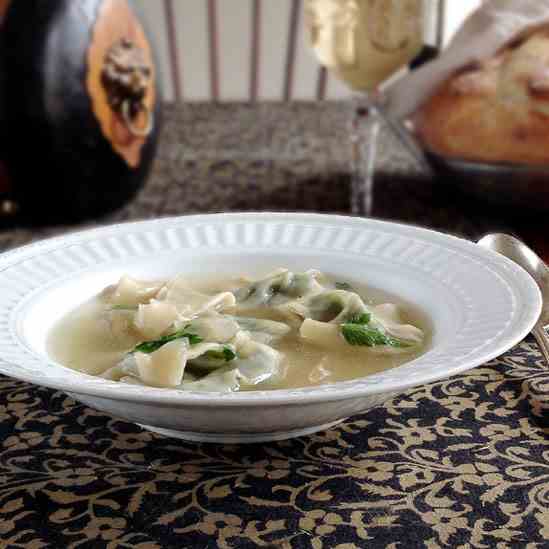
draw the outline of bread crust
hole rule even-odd
[[[462,69],[444,82],[416,114],[413,118],[415,131],[427,149],[444,156],[482,162],[542,165],[549,165],[549,30],[544,28],[506,47],[491,59]]]

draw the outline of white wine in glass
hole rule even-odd
[[[306,0],[306,23],[309,29],[310,43],[319,61],[354,90],[367,92],[375,89],[397,71],[416,57],[423,47],[423,0]]]
[[[354,91],[361,93],[361,101],[377,120],[383,120],[417,156],[417,150],[404,129],[384,112],[378,89],[380,85],[402,68],[409,64],[420,52],[424,44],[424,0],[305,0],[305,23],[307,27],[311,46],[318,60]],[[366,167],[365,176],[358,175],[357,171],[363,171],[361,166],[353,166],[354,184],[362,186],[366,212],[370,214],[376,139],[379,123],[371,126],[372,135],[368,136],[365,159],[358,158],[358,162]],[[354,119],[353,128],[358,128],[360,120]],[[352,134],[354,144],[358,142],[357,136]]]

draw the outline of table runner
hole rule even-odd
[[[549,371],[532,339],[527,340],[503,356],[465,374],[410,390],[332,430],[289,441],[244,446],[195,444],[162,437],[79,404],[64,394],[0,376],[0,547],[163,548],[329,548],[548,547],[549,532]],[[348,212],[347,150],[345,146],[345,111],[340,105],[166,107],[167,125],[149,186],[131,205],[103,219],[100,223],[197,211],[268,209]],[[377,216],[420,223],[473,238],[489,228],[507,226],[505,216],[491,216],[482,208],[437,192],[437,185],[409,175],[409,162],[386,135],[382,143],[381,162],[387,175],[379,179]],[[9,228],[0,232],[0,247],[7,247],[82,227]]]

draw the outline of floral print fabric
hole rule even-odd
[[[0,545],[4,547],[172,547],[243,548],[266,547],[293,548],[412,547],[545,547],[549,537],[549,374],[534,343],[529,340],[502,357],[466,374],[411,390],[327,432],[285,442],[245,446],[191,444],[159,436],[76,403],[66,395],[5,378],[0,378]]]

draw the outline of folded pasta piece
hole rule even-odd
[[[190,348],[189,358],[196,353],[197,357],[188,362],[189,367],[193,366],[193,371],[207,370],[209,358],[205,353],[213,351],[220,351],[228,348],[237,352],[239,356],[231,361],[229,366],[218,361],[215,370],[192,384],[184,383],[180,387],[190,390],[219,391],[230,391],[239,390],[241,382],[247,385],[256,385],[274,376],[278,373],[283,359],[283,355],[270,347],[252,340],[248,333],[240,331],[233,341],[233,345],[200,344]]]
[[[300,336],[307,341],[328,349],[338,349],[349,347],[342,335],[339,325],[326,322],[321,322],[316,320],[310,319],[305,319],[300,328]]]
[[[139,304],[137,312],[134,316],[134,325],[140,335],[147,339],[155,339],[163,335],[170,326],[172,326],[178,317],[178,313],[177,308],[173,304],[166,302],[152,300],[147,304]]]
[[[396,338],[416,344],[422,343],[424,339],[424,334],[422,330],[412,325],[402,323],[399,307],[393,304],[383,304],[377,306],[372,309],[373,316],[385,329],[389,334]]]
[[[347,292],[348,296],[342,297],[341,295],[344,306],[338,316],[331,320],[332,323],[340,323],[348,321],[349,319],[369,313],[369,309],[358,294]],[[340,289],[335,291],[341,291]]]
[[[128,354],[117,364],[103,372],[103,373],[98,376],[113,381],[118,381],[126,376],[139,376],[136,363],[134,354]]]
[[[259,280],[237,290],[235,294],[239,308],[255,308],[267,305],[272,299],[275,293],[279,292],[283,285],[288,283],[291,277],[291,273],[287,269],[282,269],[263,279]]]
[[[352,345],[344,337],[341,324],[322,322],[311,319],[306,319],[300,329],[300,336],[305,340],[326,349],[339,350],[351,349],[365,351],[372,354],[395,355],[408,353],[414,350],[415,346],[423,341],[423,332],[412,326],[394,323],[389,324],[393,331],[391,332],[384,326],[383,320],[374,316],[374,320],[368,326],[350,325],[358,330],[367,329],[376,330],[379,337],[368,337],[367,342],[362,342]],[[378,338],[383,343],[377,343]]]
[[[226,348],[230,346],[212,342],[205,342],[194,345],[189,348],[187,356],[188,360],[193,360],[209,352],[219,352]]]
[[[296,314],[305,319],[310,319],[337,324],[344,322],[353,317],[362,315],[369,312],[368,308],[364,303],[358,294],[344,290],[327,290],[299,300],[293,301],[284,306],[285,310]]]
[[[239,381],[240,377],[239,372],[235,369],[224,369],[215,371],[198,380],[188,382],[184,381],[178,388],[183,390],[203,392],[222,392],[222,393],[239,391],[240,385]]]
[[[134,329],[134,325],[135,311],[131,310],[116,310],[108,310],[105,314],[106,321],[108,325],[109,334],[116,344],[123,348],[126,347],[130,347],[134,344],[136,336]]]
[[[248,385],[256,385],[278,374],[284,357],[281,353],[270,347],[252,340],[249,338],[242,338],[240,343],[237,345],[238,357],[233,363],[242,379]]]
[[[156,296],[163,284],[158,282],[141,281],[127,276],[122,276],[117,284],[109,287],[103,292],[103,296],[113,305],[118,306],[135,306],[141,303],[145,303]]]
[[[289,333],[291,330],[290,326],[284,323],[270,320],[244,317],[230,317],[236,322],[239,327],[249,333],[252,340],[259,342],[257,343],[269,344],[280,339]]]
[[[239,325],[233,317],[210,314],[193,320],[187,326],[188,331],[197,335],[205,341],[224,343],[228,342],[234,338],[239,330]]]
[[[293,273],[289,284],[283,287],[279,295],[275,295],[272,303],[276,306],[279,300],[281,301],[284,296],[288,298],[302,298],[309,295],[313,295],[323,290],[323,286],[317,281],[321,274],[318,270],[310,270],[304,273]]]
[[[181,384],[187,360],[188,346],[186,339],[179,339],[167,343],[154,352],[149,354],[138,352],[134,354],[139,377],[145,384],[157,387],[175,387]]]
[[[119,381],[123,383],[136,385],[143,386],[147,386],[147,384],[142,381],[137,377],[133,375],[128,375],[120,378]],[[192,374],[185,370],[183,379],[183,383],[189,383],[197,380],[198,378]]]
[[[188,367],[193,369],[197,373],[206,373],[224,366],[233,361],[236,357],[236,348],[232,345],[228,344],[208,343],[201,343],[190,348],[188,355]]]
[[[232,292],[223,292],[212,296],[200,293],[190,288],[184,277],[178,276],[166,285],[167,291],[161,294],[164,300],[175,305],[180,316],[186,319],[191,319],[206,312],[217,311],[221,311],[227,308],[234,306],[236,302],[235,297]]]
[[[252,283],[240,289],[235,292],[239,308],[243,309],[256,308],[266,306],[275,306],[283,304],[293,299],[296,299],[322,290],[322,286],[318,283],[316,279],[319,275],[318,271],[311,270],[305,273],[293,273],[285,269],[281,269],[265,278]]]

